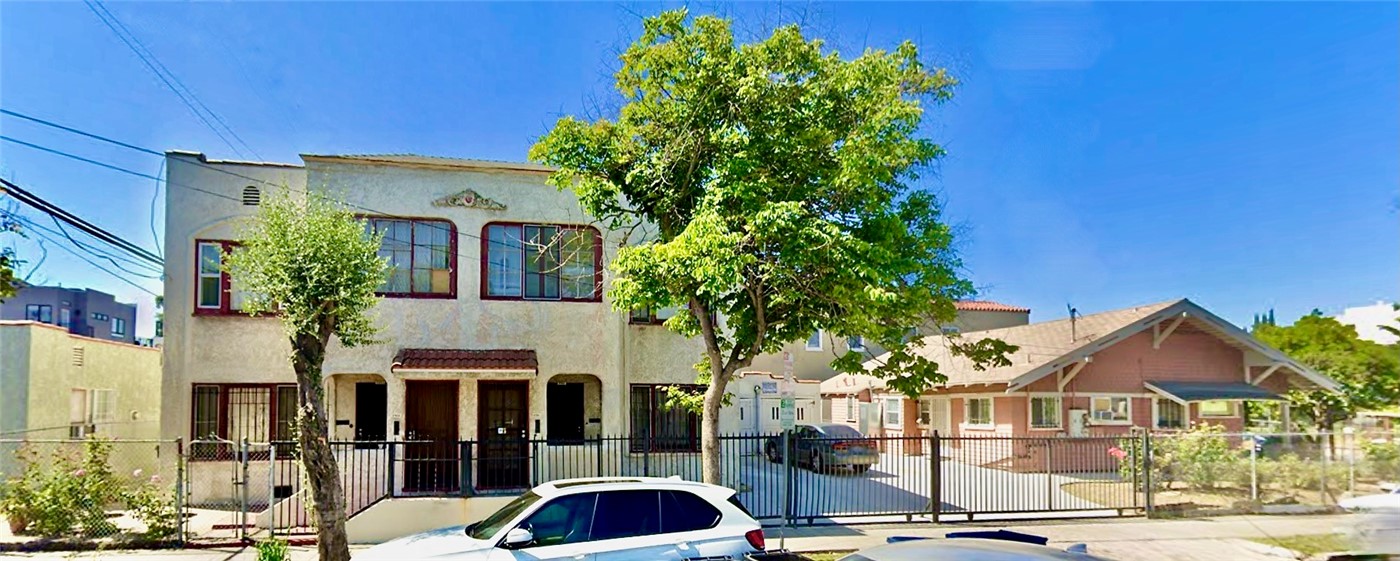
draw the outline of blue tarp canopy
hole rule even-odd
[[[1148,389],[1180,401],[1191,402],[1222,400],[1283,400],[1281,396],[1261,387],[1241,382],[1191,382],[1169,381],[1149,381],[1144,384]]]

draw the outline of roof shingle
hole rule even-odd
[[[1030,309],[1026,307],[1016,306],[997,302],[987,301],[964,300],[956,302],[956,309],[962,311],[1012,312],[1021,313],[1029,313]]]
[[[487,350],[406,348],[399,350],[390,369],[432,370],[538,370],[538,364],[535,351],[528,349],[491,349]]]

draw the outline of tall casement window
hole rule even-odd
[[[586,226],[546,224],[491,223],[486,226],[483,238],[482,299],[596,301],[601,300],[602,268],[602,240],[597,230]]]
[[[994,403],[992,398],[966,398],[964,401],[964,408],[965,424],[970,427],[981,428],[994,428],[993,420],[994,418]]]
[[[1061,398],[1057,396],[1031,396],[1029,405],[1030,425],[1032,429],[1059,429],[1062,425],[1061,416],[1062,409]]]
[[[234,314],[242,309],[244,293],[234,286],[229,275],[222,270],[222,258],[237,246],[237,242],[225,240],[197,240],[196,245],[195,289],[195,313],[201,315]]]
[[[387,260],[391,268],[389,276],[377,291],[381,296],[394,297],[455,298],[456,266],[455,226],[449,221],[429,219],[381,218],[365,218],[365,225],[367,233],[383,235],[378,255]]]
[[[194,459],[216,459],[231,452],[227,446],[206,441],[229,441],[238,442],[245,438],[250,442],[286,441],[292,439],[297,402],[296,385],[195,384],[193,388],[192,399],[191,438],[198,443],[192,449]]]
[[[651,451],[662,452],[699,452],[700,418],[696,413],[679,406],[669,407],[666,402],[666,385],[633,384],[631,388],[630,401],[630,413],[633,438],[630,447],[633,452]],[[703,386],[678,386],[693,391],[703,391]]]
[[[1180,403],[1172,400],[1161,398],[1154,399],[1154,415],[1155,419],[1154,426],[1158,429],[1184,429],[1187,425],[1186,407]]]

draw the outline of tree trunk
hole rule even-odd
[[[721,448],[719,436],[719,416],[727,381],[726,377],[719,368],[712,368],[712,378],[704,396],[701,420],[702,430],[701,439],[702,471],[703,481],[708,484],[721,485]]]
[[[299,422],[297,430],[301,464],[311,491],[314,522],[317,532],[318,560],[323,561],[349,561],[350,557],[345,527],[345,501],[336,459],[329,445],[326,409],[321,373],[326,337],[318,341],[314,336],[303,336],[294,341],[295,352],[293,363],[297,378],[300,407]]]

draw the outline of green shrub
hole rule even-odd
[[[112,535],[118,530],[107,516],[107,507],[117,505],[124,497],[122,485],[111,470],[109,460],[111,443],[100,439],[90,439],[83,442],[81,454],[68,450],[59,450],[46,459],[33,448],[22,449],[17,455],[23,467],[20,476],[4,483],[0,507],[8,517],[24,521],[22,532],[53,538],[79,533],[90,537]]]
[[[1248,474],[1247,458],[1242,457],[1241,451],[1224,432],[1224,428],[1218,425],[1201,424],[1173,438],[1161,439],[1173,441],[1170,460],[1180,473],[1182,480],[1192,488],[1198,490],[1215,488],[1220,482],[1236,479],[1241,467]]]
[[[1365,477],[1386,481],[1393,481],[1400,480],[1400,444],[1392,440],[1377,442],[1367,442],[1362,445],[1362,450],[1364,457],[1362,473]]]
[[[289,557],[288,545],[285,541],[274,538],[257,542],[256,546],[257,554],[256,561],[286,561]]]

